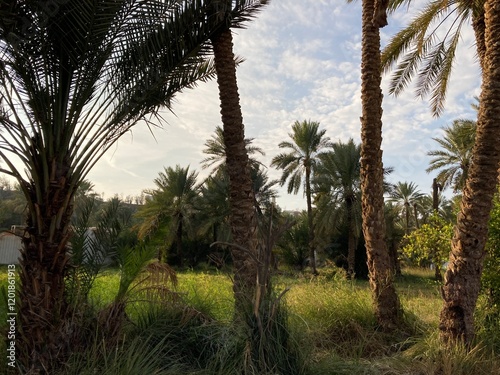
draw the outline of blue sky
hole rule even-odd
[[[361,2],[346,4],[344,0],[273,0],[245,30],[235,30],[235,53],[244,59],[237,72],[242,109],[247,137],[255,138],[254,144],[262,148],[267,155],[258,159],[268,167],[272,158],[280,152],[277,144],[287,139],[293,122],[305,120],[319,121],[332,141],[360,140],[360,121],[361,109],[360,90]],[[154,131],[154,138],[146,127],[138,124],[131,134],[126,136],[96,165],[89,178],[95,185],[96,192],[104,194],[105,198],[140,194],[143,189],[154,187],[153,180],[164,167],[178,165],[198,170],[200,181],[209,173],[200,167],[204,142],[212,135],[215,127],[221,123],[216,82],[212,81],[178,95],[172,111],[164,114],[167,123]],[[388,76],[383,79],[384,96],[383,137],[384,165],[393,167],[394,171],[390,178],[391,182],[411,181],[417,184],[422,192],[430,192],[433,175],[425,173],[429,160],[425,153],[437,147],[432,138],[442,135],[441,128],[458,118],[474,119],[475,113],[469,106],[480,93],[480,74],[475,52],[472,27],[464,30],[446,101],[446,109],[439,119],[432,117],[428,101],[416,99],[411,88],[395,99],[387,93]],[[389,26],[381,30],[383,45],[412,18],[425,2],[415,1],[415,8],[398,12],[389,18]],[[287,195],[285,188],[280,188],[277,202],[284,209],[304,209],[306,203],[301,191],[298,195]],[[280,172],[269,167],[268,172],[271,178],[279,178]]]

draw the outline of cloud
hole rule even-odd
[[[360,138],[361,93],[360,88],[361,15],[360,2],[349,4],[335,0],[289,0],[271,2],[245,30],[237,30],[234,40],[235,53],[246,60],[238,67],[237,77],[247,137],[254,137],[256,145],[262,148],[267,155],[260,160],[267,166],[280,151],[278,144],[287,138],[294,121],[310,120],[319,121],[331,139],[346,141],[351,138],[358,142]],[[105,191],[107,196],[117,194],[139,194],[142,189],[154,186],[152,181],[165,166],[189,165],[200,172],[200,179],[207,175],[199,166],[204,142],[212,135],[216,125],[220,124],[218,92],[216,82],[212,81],[178,95],[173,108],[176,115],[164,113],[168,124],[161,130],[155,131],[157,143],[144,127],[138,126],[130,137],[119,142],[118,147],[96,166],[90,177],[97,186],[97,191]],[[470,104],[479,92],[480,77],[473,46],[474,38],[471,28],[465,28],[448,92],[445,114],[439,119],[433,118],[427,101],[416,99],[411,88],[397,98],[387,95],[388,76],[383,79],[384,98],[383,133],[384,164],[396,168],[390,179],[394,181],[413,181],[424,191],[428,191],[433,177],[425,173],[428,163],[427,150],[436,147],[431,138],[441,135],[441,126],[449,124],[454,118],[475,116]],[[382,30],[382,39],[384,43],[414,15],[402,11],[390,17],[390,25]],[[278,203],[286,209],[306,208],[302,192],[297,195],[288,195],[285,188],[281,188]],[[270,178],[279,178],[281,172],[269,167]],[[420,0],[415,4],[425,4]]]

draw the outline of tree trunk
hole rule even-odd
[[[353,213],[353,201],[351,197],[346,198],[346,204],[348,232],[348,254],[347,258],[348,264],[348,271],[347,275],[349,279],[355,279],[355,267],[356,239],[354,222]]]
[[[257,243],[256,222],[254,206],[254,194],[252,186],[248,156],[244,140],[244,127],[239,98],[236,76],[236,69],[233,52],[232,34],[230,29],[225,29],[215,36],[212,40],[214,51],[216,69],[224,134],[224,142],[226,150],[226,160],[230,192],[230,208],[232,241],[236,246],[231,248],[231,252],[235,271],[233,289],[235,297],[236,314],[247,313],[255,293],[257,280]]]
[[[319,275],[316,267],[316,258],[314,240],[314,227],[312,207],[311,191],[310,182],[311,169],[310,165],[306,165],[306,174],[305,178],[306,186],[307,215],[308,219],[308,241],[310,264],[313,275]],[[310,163],[307,160],[306,163]]]
[[[466,182],[452,242],[449,264],[445,274],[442,292],[444,304],[440,317],[441,338],[446,343],[454,343],[463,341],[467,346],[471,344],[475,334],[473,316],[478,296],[485,252],[484,248],[487,238],[489,216],[497,183],[498,167],[500,160],[500,144],[497,140],[500,136],[500,72],[500,39],[500,3],[496,0],[487,0],[485,4],[485,20],[486,28],[485,37],[486,51],[484,59],[482,89],[478,117],[476,139],[472,157],[472,162]]]
[[[27,227],[23,241],[20,262],[20,282],[18,306],[18,334],[17,347],[19,355],[18,359],[25,372],[31,374],[42,374],[49,373],[66,359],[71,343],[71,321],[67,320],[68,307],[65,297],[65,277],[68,263],[67,246],[70,236],[69,228],[73,207],[69,202],[70,188],[66,178],[55,171],[53,175],[60,175],[50,182],[44,191],[40,191],[44,187],[33,184],[27,188],[34,206],[34,212],[27,218]]]
[[[382,137],[382,92],[380,86],[381,81],[380,36],[379,25],[373,23],[374,9],[375,9],[374,0],[363,0],[362,7],[362,99],[361,136],[362,140],[361,153],[361,177],[363,228],[363,233],[365,237],[370,284],[374,301],[375,312],[378,322],[383,329],[390,329],[399,323],[400,311],[400,303],[393,284],[393,274],[385,238],[384,204],[383,197],[383,170],[381,145]]]
[[[183,218],[182,214],[180,214],[178,220],[179,220],[176,231],[176,249],[177,255],[179,262],[179,266],[182,267],[183,265],[183,248],[182,237],[183,227],[182,222]]]

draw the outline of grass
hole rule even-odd
[[[358,374],[389,375],[394,374],[423,375],[500,374],[500,360],[498,356],[498,334],[494,332],[482,332],[476,346],[469,352],[463,348],[445,349],[440,345],[437,333],[439,313],[442,306],[438,285],[433,279],[433,272],[407,268],[396,285],[405,313],[406,328],[387,334],[378,330],[372,311],[372,301],[367,281],[348,281],[336,274],[325,271],[320,277],[312,278],[306,274],[288,274],[275,277],[274,283],[277,293],[289,289],[284,295],[288,325],[281,330],[285,344],[300,349],[299,355],[304,361],[293,364],[297,374],[309,375],[345,374],[354,375]],[[143,303],[131,303],[128,311],[131,322],[119,347],[110,351],[97,336],[86,352],[74,356],[68,363],[72,371],[77,368],[80,373],[122,374],[125,368],[130,368],[130,374],[141,373],[141,369],[153,374],[262,374],[250,367],[241,367],[249,356],[243,332],[232,324],[233,310],[232,282],[229,276],[219,273],[186,271],[178,274],[177,292],[182,296],[183,302],[169,308],[160,308]],[[119,276],[117,270],[110,270],[99,275],[90,294],[94,304],[101,308],[112,302],[118,288]],[[0,285],[6,285],[7,269],[0,266]],[[0,316],[5,317],[6,307],[3,299],[0,303]],[[6,318],[0,324],[4,327]],[[287,355],[277,351],[277,355]]]

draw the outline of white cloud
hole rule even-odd
[[[234,40],[236,54],[246,59],[238,69],[238,81],[247,137],[255,137],[255,144],[263,148],[267,155],[261,160],[267,165],[280,150],[277,145],[288,137],[293,121],[309,119],[320,122],[332,140],[360,139],[360,73],[361,25],[360,2],[346,5],[343,0],[288,0],[284,1],[272,1],[246,30],[237,30]],[[202,156],[203,144],[220,122],[218,94],[216,82],[209,82],[179,95],[173,109],[178,117],[165,113],[168,123],[163,130],[156,130],[157,143],[141,125],[135,129],[133,140],[128,137],[121,141],[116,149],[96,166],[90,177],[96,185],[98,192],[105,191],[108,197],[116,193],[125,195],[139,194],[142,189],[154,186],[152,181],[165,166],[189,165],[200,172],[200,177],[207,175],[199,166]],[[458,117],[474,116],[470,104],[479,92],[479,68],[475,62],[472,31],[468,28],[464,33],[448,94],[446,111],[441,119],[433,118],[427,101],[416,100],[411,89],[395,99],[387,94],[388,77],[384,77],[384,123],[383,134],[384,164],[395,168],[391,181],[415,181],[423,191],[428,191],[433,178],[425,173],[428,162],[427,151],[435,146],[431,138],[440,134],[440,128]],[[382,38],[385,43],[412,15],[400,11],[388,21],[393,23],[383,30]],[[306,208],[302,193],[290,197],[282,187],[278,204],[287,209]],[[280,172],[269,167],[270,178],[279,178]]]

